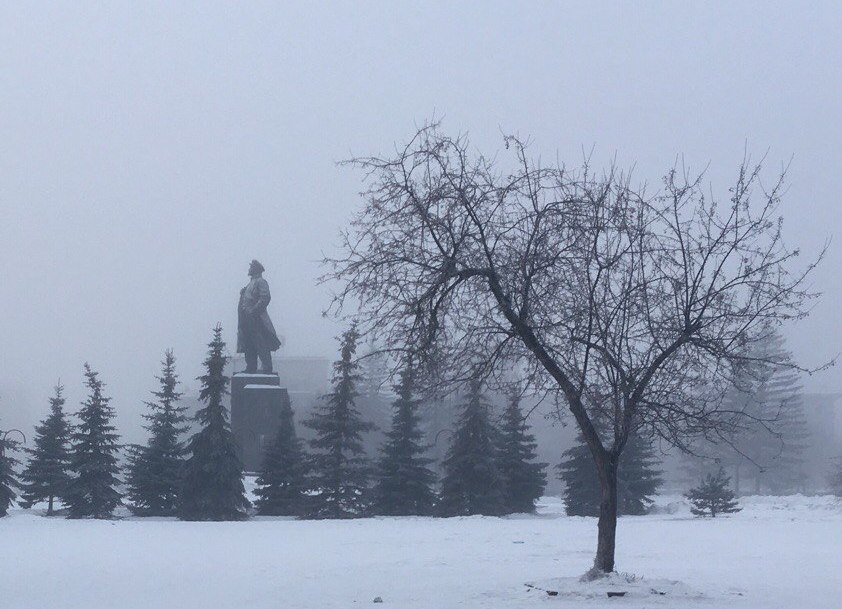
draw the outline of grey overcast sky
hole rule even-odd
[[[101,372],[123,422],[136,421],[165,347],[175,349],[183,377],[193,385],[213,325],[222,321],[228,342],[235,339],[236,301],[252,256],[264,262],[274,298],[269,309],[291,355],[333,355],[337,324],[320,316],[329,294],[315,283],[320,256],[335,246],[337,232],[359,203],[360,176],[334,163],[353,154],[386,151],[434,113],[449,131],[468,131],[476,148],[489,152],[501,148],[501,130],[533,136],[535,154],[577,162],[586,148],[600,164],[616,155],[621,165],[636,164],[636,176],[655,184],[680,153],[695,168],[709,164],[713,193],[725,194],[746,145],[757,157],[768,150],[770,174],[793,157],[784,211],[788,241],[813,255],[826,238],[842,233],[842,102],[842,10],[836,2],[609,3],[525,2],[241,2],[205,2],[4,3],[0,17],[0,425],[27,425],[43,414],[52,385],[59,376],[66,385],[71,411],[82,397],[81,374],[85,360]],[[841,352],[842,246],[837,239],[814,281],[825,294],[810,319],[787,332],[793,351],[808,365]],[[842,390],[838,368],[808,382],[812,389]]]

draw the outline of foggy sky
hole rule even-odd
[[[87,360],[102,375],[123,425],[136,424],[165,348],[174,348],[183,380],[193,387],[213,325],[221,321],[231,348],[235,339],[237,298],[251,257],[262,261],[274,296],[269,310],[290,355],[334,355],[338,323],[322,318],[329,291],[315,284],[319,259],[337,244],[337,232],[359,205],[360,175],[335,163],[354,154],[387,152],[429,116],[443,117],[446,131],[469,131],[474,145],[488,154],[502,147],[501,130],[534,138],[534,154],[575,163],[592,147],[598,165],[614,158],[654,186],[679,155],[698,170],[710,163],[711,190],[724,199],[746,146],[757,158],[768,151],[769,176],[792,157],[789,190],[784,200],[785,236],[808,256],[842,228],[841,10],[833,3],[774,7],[765,2],[701,6],[688,3],[580,5],[564,3],[240,3],[108,3],[5,5],[0,16],[0,426],[29,425],[44,414],[52,385],[59,376],[67,387],[68,409],[74,412],[83,396],[82,365]],[[842,351],[840,318],[842,250],[836,242],[814,279],[825,295],[809,319],[785,334],[803,364],[815,365]],[[808,381],[811,389],[842,390],[837,370]]]

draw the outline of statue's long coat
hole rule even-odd
[[[245,287],[241,290],[238,311],[238,329],[237,352],[242,353],[249,351],[277,351],[281,344],[267,311],[267,307],[271,299],[268,283],[265,279],[259,277],[254,279]]]

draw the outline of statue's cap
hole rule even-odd
[[[260,262],[255,259],[253,259],[250,264],[250,268],[251,270],[255,270],[261,273],[263,273],[265,270],[263,266]]]

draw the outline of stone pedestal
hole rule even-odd
[[[257,472],[261,468],[264,453],[276,435],[282,410],[291,407],[287,389],[280,386],[278,374],[237,373],[232,376],[231,385],[231,426],[238,448],[238,453],[246,472]]]

